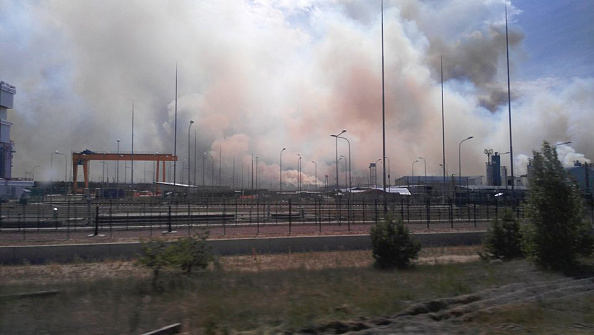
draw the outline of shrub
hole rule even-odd
[[[545,141],[541,152],[534,151],[529,172],[529,189],[526,207],[526,214],[527,222],[523,230],[523,247],[525,254],[539,266],[555,270],[570,270],[579,264],[578,257],[592,254],[593,242],[591,231],[591,226],[584,219],[584,210],[583,203],[578,189],[570,178],[558,159],[555,148]]]
[[[207,235],[199,235],[197,238],[193,237],[187,237],[179,239],[178,241],[170,245],[166,251],[166,257],[171,265],[171,266],[180,270],[185,273],[191,273],[193,268],[206,269],[213,258],[208,247],[207,248],[206,241]]]
[[[139,264],[153,269],[153,286],[159,286],[159,276],[162,270],[178,270],[186,274],[190,274],[194,268],[202,269],[206,269],[213,259],[210,249],[206,244],[207,232],[193,237],[185,237],[169,244],[163,240],[155,239],[148,242],[143,242],[141,248],[141,253],[138,259]]]
[[[511,210],[506,210],[501,217],[492,221],[483,243],[485,254],[481,254],[481,258],[492,259],[511,260],[511,259],[523,257],[522,246],[522,237],[519,223],[518,223]]]
[[[375,261],[374,266],[379,269],[408,268],[411,264],[411,260],[416,259],[421,248],[421,245],[419,241],[412,239],[409,232],[400,219],[395,222],[392,216],[388,216],[377,222],[371,229],[370,234],[372,242],[372,254]]]

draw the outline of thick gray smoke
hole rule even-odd
[[[368,165],[382,157],[382,121],[380,1],[198,1],[182,0],[78,1],[58,0],[37,2],[0,0],[0,79],[17,86],[16,110],[9,112],[16,149],[13,175],[22,176],[36,168],[36,179],[62,178],[63,158],[50,155],[56,150],[65,153],[87,149],[98,151],[116,151],[119,138],[121,151],[131,150],[132,103],[135,111],[134,146],[135,152],[174,152],[175,68],[178,72],[177,132],[178,178],[183,175],[182,166],[187,166],[189,120],[194,120],[190,135],[192,167],[196,151],[197,182],[201,183],[203,166],[209,171],[215,165],[216,183],[230,184],[235,171],[234,183],[247,185],[253,157],[257,157],[259,186],[278,188],[281,151],[284,183],[297,184],[298,153],[302,156],[303,185],[323,184],[326,174],[332,184],[335,177],[335,139],[329,136],[347,128],[345,136],[350,142],[354,183],[367,184]],[[509,150],[505,49],[504,2],[488,0],[474,1],[459,0],[433,1],[402,0],[385,2],[384,25],[387,157],[392,178],[410,174],[412,161],[424,156],[428,174],[440,174],[441,152],[441,105],[440,60],[443,56],[447,172],[457,171],[459,141],[471,135],[474,139],[463,144],[464,174],[484,175],[485,147],[504,152]],[[525,172],[525,158],[545,140],[552,142],[572,141],[571,147],[559,152],[564,161],[593,158],[594,133],[588,129],[594,114],[594,78],[547,78],[526,82],[514,78],[515,71],[527,57],[523,48],[524,34],[514,23],[522,19],[522,10],[508,3],[515,161],[518,173]],[[149,180],[153,170],[152,164],[135,163],[135,181]],[[93,163],[91,175],[95,181],[103,177],[101,163]],[[339,155],[348,156],[347,141],[338,140]],[[120,180],[131,173],[120,163]],[[113,180],[115,163],[109,163],[109,178]],[[211,173],[205,173],[206,183],[211,183]],[[54,171],[50,171],[50,158],[54,159]]]

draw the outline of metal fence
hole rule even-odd
[[[370,196],[334,197],[311,196],[263,196],[256,198],[224,197],[194,197],[170,199],[157,197],[114,199],[86,199],[80,196],[52,196],[31,200],[27,204],[15,203],[0,203],[0,241],[71,240],[92,236],[110,239],[129,239],[148,238],[166,233],[193,234],[199,231],[208,230],[211,236],[231,237],[236,236],[276,235],[332,234],[366,233],[373,224],[383,217],[384,209],[383,198]],[[422,195],[391,197],[387,203],[387,211],[392,217],[401,219],[412,231],[469,230],[485,230],[491,221],[499,216],[505,210],[511,210],[518,219],[524,218],[523,207],[518,199],[487,197],[477,194],[468,197],[463,202],[448,198],[443,199]],[[592,206],[587,209],[592,220]]]

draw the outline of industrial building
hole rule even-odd
[[[12,161],[15,151],[15,143],[11,139],[10,134],[12,123],[7,120],[8,110],[13,109],[14,99],[16,92],[16,87],[0,80],[0,200],[15,199],[21,198],[26,189],[33,187],[33,181],[29,180],[12,179]]]

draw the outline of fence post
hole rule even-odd
[[[449,198],[448,201],[448,215],[450,218],[450,225],[453,229],[454,227],[454,202],[452,198]]]
[[[478,227],[477,226],[476,213],[476,198],[475,201],[473,203],[473,210],[474,224],[474,228]]]
[[[407,223],[410,224],[410,197],[411,196],[407,197]]]
[[[226,235],[226,210],[227,200],[226,198],[222,201],[224,201],[223,208],[223,235]]]
[[[256,219],[257,231],[257,235],[259,235],[259,229],[260,229],[259,225],[260,221],[259,214],[259,198],[257,195],[256,202]]]
[[[99,206],[96,206],[95,224],[95,227],[94,236],[98,236],[99,224]]]
[[[292,200],[293,199],[289,198],[289,232],[289,236],[291,233],[292,217]]]
[[[187,209],[188,207],[188,236],[191,236],[191,224],[192,226],[191,216],[190,203],[188,199]]]
[[[318,213],[317,214],[317,218],[319,226],[319,233],[321,236],[322,230],[322,216],[321,218],[322,212],[322,199],[320,198],[316,198],[317,205],[316,205]]]
[[[431,218],[430,219],[431,213],[431,202],[430,197],[427,197],[426,206],[426,217],[427,229],[429,229]]]
[[[347,199],[347,229],[349,233],[351,231],[350,224],[351,219],[350,210],[350,199],[351,198]]]
[[[362,222],[365,223],[366,221],[366,206],[365,197],[363,197],[362,200]]]
[[[377,224],[379,218],[378,217],[379,215],[377,205],[377,198],[375,198],[374,201],[374,222]]]
[[[172,220],[171,205],[169,205],[168,208],[168,233],[171,233],[172,231]]]

